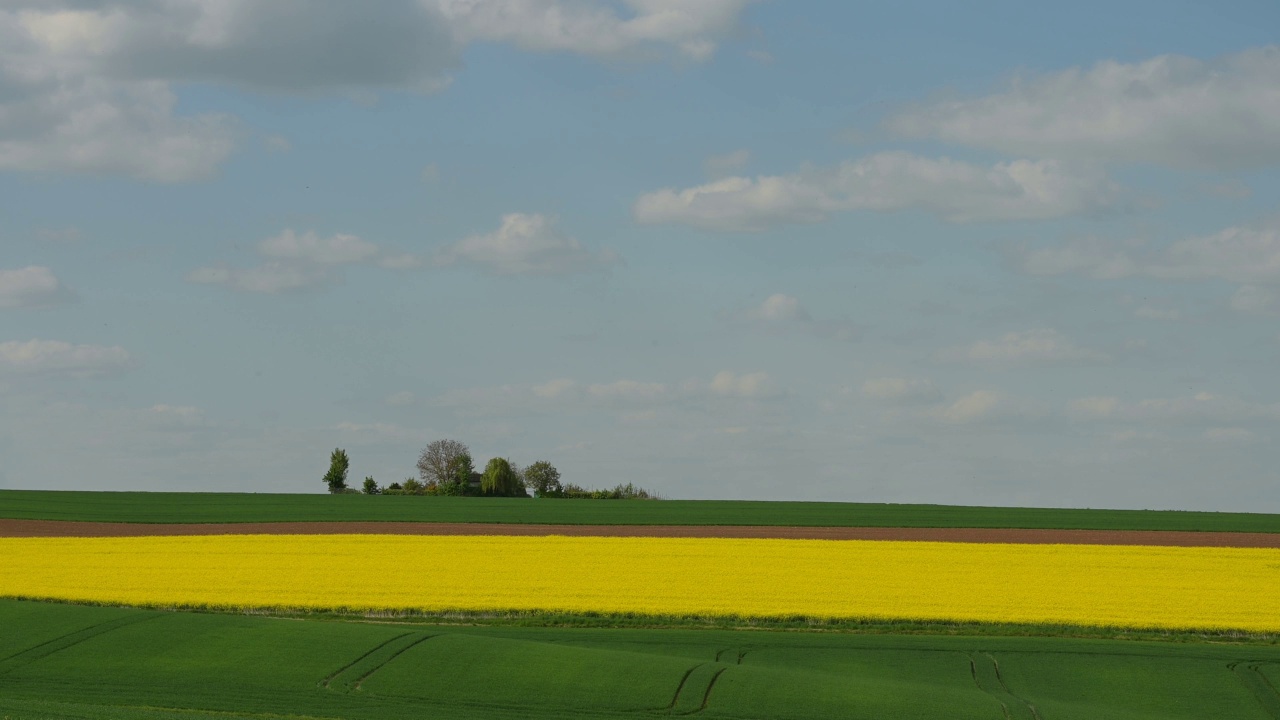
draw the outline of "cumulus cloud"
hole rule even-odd
[[[913,209],[928,211],[951,223],[1043,219],[1102,212],[1125,204],[1120,189],[1094,166],[1071,166],[1052,160],[1016,160],[985,167],[946,158],[932,159],[901,152],[885,152],[830,168],[807,167],[788,175],[747,177],[733,176],[685,189],[668,188],[641,195],[632,206],[636,221],[647,224],[682,224],[714,231],[762,231],[777,225],[820,222],[833,212],[864,210],[889,212]]]
[[[529,50],[613,56],[654,51],[699,60],[712,55],[718,38],[732,28],[748,0],[627,0],[625,13],[603,0],[387,0],[369,5],[338,0],[273,0],[269,2],[225,2],[221,0],[175,0],[129,3],[53,0],[11,3],[0,11],[0,170],[117,174],[159,182],[184,182],[208,177],[232,153],[242,134],[234,117],[217,113],[181,114],[176,111],[175,84],[218,83],[272,93],[366,92],[383,88],[432,93],[448,86],[466,43],[477,41],[507,42]]]
[[[1121,406],[1118,398],[1109,396],[1095,396],[1072,400],[1068,406],[1068,416],[1077,419],[1092,419],[1113,417]]]
[[[263,240],[258,247],[258,252],[265,257],[304,261],[320,265],[336,265],[357,263],[368,260],[379,253],[377,246],[354,235],[336,234],[328,238],[320,238],[313,230],[298,235],[291,229],[287,229],[278,235]]]
[[[709,392],[716,396],[744,398],[764,398],[780,395],[781,391],[765,372],[739,373],[731,371],[721,371],[714,376],[708,386]]]
[[[1239,287],[1233,295],[1230,302],[1232,308],[1240,312],[1255,314],[1270,314],[1280,311],[1280,294],[1271,289],[1254,285],[1244,285]]]
[[[58,279],[49,268],[41,266],[29,266],[24,268],[9,270],[0,269],[0,309],[50,306],[67,302],[72,298],[72,294]]]
[[[1182,239],[1160,250],[1153,250],[1138,242],[1113,242],[1098,238],[1075,239],[1057,246],[1014,250],[1013,259],[1023,272],[1036,275],[1078,274],[1100,279],[1120,279],[1137,276],[1171,280],[1219,280],[1242,285],[1232,303],[1240,311],[1256,311],[1267,304],[1270,291],[1260,286],[1280,283],[1280,219],[1272,218],[1256,224],[1232,226],[1211,234]]]
[[[558,219],[538,214],[511,213],[503,216],[500,227],[491,233],[470,236],[446,248],[437,255],[436,263],[442,265],[466,263],[498,275],[553,275],[587,271],[607,267],[618,262],[617,256],[609,251],[594,251],[585,247],[577,240],[563,233],[558,227]]]
[[[417,399],[414,393],[410,391],[400,391],[387,396],[384,401],[387,405],[398,406],[406,406],[414,404]]]
[[[1109,359],[1105,353],[1077,346],[1073,341],[1053,329],[1035,329],[1023,332],[1010,332],[994,340],[980,340],[970,345],[950,348],[938,353],[938,359],[945,362],[963,362],[992,365],[1035,365],[1103,362]]]
[[[1190,396],[1167,398],[1151,398],[1134,401],[1125,401],[1113,396],[1086,397],[1071,401],[1067,408],[1068,417],[1081,421],[1106,421],[1130,423],[1235,426],[1248,423],[1272,422],[1280,421],[1280,404],[1268,404],[1205,392],[1200,392]]]
[[[751,0],[624,0],[623,4],[630,12],[622,17],[611,4],[600,2],[569,2],[562,0],[434,0],[464,42],[475,40],[508,42],[525,49],[541,51],[561,51],[596,56],[632,54],[653,48],[674,47],[682,56],[695,60],[705,60],[714,52],[717,38],[733,28],[742,11]]]
[[[808,313],[801,305],[797,298],[783,293],[776,293],[768,297],[758,306],[750,310],[747,314],[750,319],[766,322],[778,322],[807,321],[811,319]]]
[[[1204,435],[1205,439],[1216,442],[1233,443],[1245,443],[1254,441],[1257,437],[1256,433],[1247,429],[1230,427],[1224,428],[1218,428],[1216,427],[1205,430]]]
[[[941,399],[941,393],[929,379],[914,379],[894,377],[868,379],[861,387],[861,391],[864,396],[880,400],[899,402],[937,401]]]
[[[604,399],[637,400],[652,400],[661,398],[670,394],[670,388],[663,383],[647,382],[642,382],[631,380],[620,380],[605,384],[591,384],[586,389],[590,397]]]
[[[222,285],[238,291],[262,294],[273,294],[319,287],[332,281],[328,272],[322,269],[276,262],[269,262],[249,268],[233,268],[225,266],[198,268],[187,275],[187,281],[198,284]]]
[[[721,317],[731,322],[770,334],[785,335],[803,334],[821,338],[831,338],[848,341],[856,340],[860,335],[860,328],[848,320],[816,320],[796,297],[783,293],[774,293],[755,305],[724,313]]]
[[[133,364],[133,359],[123,347],[82,344],[77,345],[61,341],[34,339],[27,341],[11,341],[0,343],[0,371],[29,374],[67,375],[77,377],[85,377],[106,374],[127,369]]]
[[[532,386],[532,390],[535,395],[541,398],[554,398],[562,396],[576,387],[576,383],[572,380],[562,378],[549,381],[546,383]]]
[[[1164,55],[1135,63],[1101,62],[1088,69],[1074,68],[1053,74],[1015,79],[1006,90],[980,98],[938,102],[911,109],[887,119],[886,126],[901,136],[932,139],[1033,157],[1088,158],[1103,162],[1135,162],[1193,168],[1228,169],[1271,166],[1280,161],[1280,46],[1253,48],[1210,62],[1182,56]]]
[[[240,291],[263,294],[273,294],[321,287],[339,281],[333,270],[341,266],[369,263],[392,269],[409,269],[422,264],[416,256],[405,254],[388,255],[375,244],[350,234],[337,234],[324,238],[312,231],[299,234],[290,228],[279,234],[265,239],[257,245],[257,254],[268,259],[255,267],[237,268],[224,265],[198,268],[187,275],[187,281],[198,284],[221,285]]]
[[[58,72],[32,77],[19,76],[21,60],[15,62],[4,54],[5,33],[0,29],[0,117],[0,171],[118,175],[166,184],[207,178],[231,155],[239,136],[238,122],[226,115],[212,112],[188,117],[174,115],[176,97],[166,84],[154,81],[125,82],[109,79],[81,77],[64,80]]]
[[[942,405],[929,411],[929,415],[933,418],[951,424],[963,424],[972,423],[988,419],[995,415],[1004,400],[1000,394],[992,391],[978,390],[962,397],[949,404]]]

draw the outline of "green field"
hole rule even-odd
[[[478,498],[301,494],[169,493],[0,490],[0,518],[157,523],[211,523],[289,521],[411,521],[577,524],[698,525],[776,525],[815,526],[1026,528],[1280,532],[1280,515],[1270,514],[1116,510],[1016,508],[881,504],[729,501],[653,501]]]
[[[288,619],[0,601],[0,717],[23,720],[51,718],[212,720],[216,718],[419,718],[462,719],[638,718],[688,714],[709,718],[892,720],[910,718],[949,720],[1019,718],[1049,720],[1280,719],[1280,646],[965,636],[912,636],[798,632],[488,627]]]

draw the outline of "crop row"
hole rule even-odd
[[[582,613],[946,620],[1162,628],[1234,629],[1267,632],[1280,630],[1280,550],[1267,549],[796,540],[565,537],[337,535],[327,536],[240,536],[0,539],[0,596],[138,605],[237,608],[323,608],[442,611],[528,610]]]

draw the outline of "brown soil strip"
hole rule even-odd
[[[98,537],[248,534],[344,534],[465,535],[660,537],[687,537],[937,541],[985,543],[1074,544],[1280,548],[1280,533],[1029,529],[742,526],[583,525],[380,522],[299,522],[200,524],[148,524],[0,519],[0,537]]]

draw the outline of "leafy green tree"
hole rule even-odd
[[[369,495],[376,495],[381,493],[381,490],[372,476],[367,476],[364,481],[363,486],[363,493]]]
[[[349,459],[344,449],[335,449],[331,454],[330,468],[323,479],[328,486],[330,493],[339,494],[347,490],[346,481],[349,465]]]
[[[519,477],[508,460],[501,458],[493,458],[487,463],[481,482],[481,491],[483,495],[506,497],[512,497],[524,494],[519,482]]]
[[[403,493],[406,494],[421,494],[424,488],[423,484],[415,478],[407,478],[402,485]]]
[[[467,494],[470,490],[471,479],[475,472],[473,461],[470,453],[465,451],[453,458],[448,467],[447,482],[440,483],[442,487],[449,484],[453,485],[455,491],[441,494],[456,494],[460,495]]]
[[[564,497],[564,489],[561,484],[559,471],[547,461],[540,460],[530,465],[524,469],[524,481],[528,489],[532,490],[535,497],[541,498],[550,497]]]

